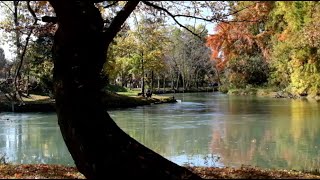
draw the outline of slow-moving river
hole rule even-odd
[[[179,100],[179,103],[153,105],[127,109],[109,111],[110,115],[123,130],[143,144],[176,163],[182,165],[188,164],[197,166],[232,167],[240,167],[242,164],[267,168],[274,168],[304,170],[320,170],[320,104],[315,101],[267,98],[246,96],[229,96],[224,94],[212,93],[196,93],[174,94],[175,98]],[[0,157],[4,155],[9,163],[38,163],[74,165],[73,161],[62,139],[55,114],[33,113],[0,113]]]

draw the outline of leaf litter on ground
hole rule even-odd
[[[239,168],[232,168],[226,167],[222,168],[210,167],[205,167],[185,166],[190,170],[205,179],[320,179],[320,175],[298,171],[292,170],[287,170],[265,169],[255,167],[247,166],[243,166]],[[76,167],[72,167],[60,165],[38,164],[0,164],[0,179],[85,179],[85,177],[78,171]]]

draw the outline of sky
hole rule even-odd
[[[12,59],[12,55],[10,51],[9,50],[9,44],[3,42],[3,30],[0,29],[0,47],[4,49],[4,51],[6,59]],[[2,16],[3,12],[1,7],[0,10],[0,21],[2,21],[4,17]]]

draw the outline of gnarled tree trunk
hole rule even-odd
[[[139,2],[129,1],[122,11],[120,11],[111,24],[112,28],[106,31],[108,34],[103,33],[103,22],[100,12],[91,1],[85,1],[58,0],[54,1],[50,1],[57,15],[59,27],[55,35],[53,51],[54,65],[54,88],[59,126],[65,142],[72,156],[79,171],[84,174],[87,178],[93,178],[104,179],[110,176],[118,177],[117,179],[141,178],[156,179],[201,179],[186,169],[175,164],[149,149],[144,146],[132,138],[119,128],[114,121],[110,118],[102,101],[104,94],[101,90],[102,85],[100,74],[105,61],[107,48],[115,34],[112,31],[118,32],[121,25],[135,8]]]

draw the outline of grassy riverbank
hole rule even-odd
[[[126,108],[152,104],[171,103],[176,102],[175,97],[154,95],[150,98],[146,98],[141,96],[133,95],[129,95],[131,96],[120,94],[108,92],[103,99],[104,104],[108,110],[109,109]],[[55,112],[55,100],[47,96],[35,95],[31,95],[28,97],[23,97],[23,103],[14,103],[14,111],[17,112]],[[4,97],[0,97],[0,112],[11,112],[13,104]]]
[[[263,169],[243,166],[239,168],[218,168],[196,167],[187,167],[187,168],[200,176],[205,179],[281,179],[319,179],[320,175],[313,174],[304,172],[284,170],[277,170]],[[2,164],[0,167],[0,179],[86,179],[75,167],[70,167],[59,165],[35,164],[13,165],[7,164],[9,165]]]

